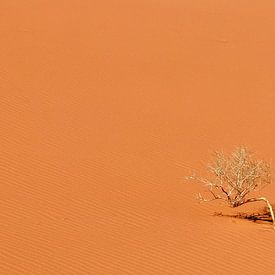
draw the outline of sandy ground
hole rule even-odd
[[[275,153],[275,128],[274,124],[275,104],[275,1],[175,0],[78,0],[25,0],[0,0],[0,112],[1,116],[0,129],[1,146],[0,163],[1,190],[0,195],[0,274],[270,274],[274,273],[275,249],[275,235],[270,225],[211,215],[216,211],[232,213],[218,202],[200,206],[195,199],[195,193],[203,189],[198,185],[184,183],[183,178],[194,171],[202,171],[210,153],[215,149],[231,150],[235,145],[245,144],[267,160],[273,160]],[[275,183],[263,191],[275,204]],[[263,205],[256,204],[239,210],[250,211]]]

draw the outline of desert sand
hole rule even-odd
[[[201,185],[184,182],[184,178],[194,171],[202,173],[212,151],[218,149],[230,150],[239,145],[245,145],[270,162],[275,157],[275,35],[275,1],[161,0],[108,0],[58,0],[54,1],[36,0],[0,0],[0,83],[1,87],[0,108],[1,115],[0,130],[1,143],[0,166],[1,189],[0,196],[0,274],[249,274],[274,274],[275,250],[275,234],[270,223],[258,223],[234,218],[213,216],[213,212],[234,213],[221,203],[199,204],[195,197],[196,193],[204,189]],[[261,192],[275,204],[275,183]],[[256,203],[238,210],[249,212],[258,209],[264,205]]]

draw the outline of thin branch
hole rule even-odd
[[[272,219],[274,231],[275,229],[275,220],[273,208],[268,199],[264,197],[261,197],[257,198],[251,198],[246,200],[242,202],[239,206],[247,203],[260,201],[264,201],[267,205],[269,209]]]

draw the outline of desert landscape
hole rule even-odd
[[[0,129],[1,144],[0,165],[1,190],[0,195],[0,274],[253,274],[274,274],[275,250],[275,233],[270,222],[254,222],[233,217],[240,212],[250,214],[258,211],[265,205],[259,202],[232,209],[219,201],[201,204],[196,200],[196,194],[204,190],[201,184],[185,182],[184,178],[194,172],[203,173],[213,150],[231,151],[235,146],[245,145],[271,164],[274,176],[275,139],[275,1],[169,0],[77,0],[0,0],[0,83],[1,87],[0,110],[1,114]],[[275,182],[259,192],[275,205]]]

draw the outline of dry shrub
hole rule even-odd
[[[255,197],[251,196],[252,192],[260,190],[267,185],[271,183],[270,165],[264,161],[255,159],[252,153],[248,151],[245,147],[239,147],[228,156],[227,156],[222,152],[215,152],[213,161],[208,167],[208,171],[211,173],[209,178],[200,177],[195,175],[187,178],[190,179],[195,180],[205,185],[210,193],[212,198],[206,199],[199,192],[198,199],[202,202],[216,200],[224,200],[229,206],[234,208],[250,202],[263,201],[267,204],[269,210],[272,218],[274,228],[275,228],[274,213],[271,205],[267,198],[263,197]]]

